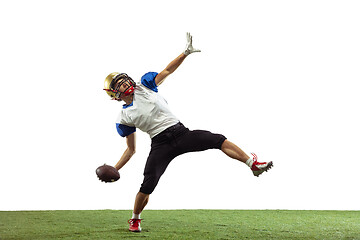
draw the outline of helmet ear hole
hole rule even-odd
[[[113,87],[114,79],[121,73],[115,72],[111,73],[105,78],[104,84],[104,88],[106,92],[110,97],[111,99],[114,98],[115,98],[115,93]]]

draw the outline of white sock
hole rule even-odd
[[[132,218],[133,219],[142,219],[140,217],[141,213],[139,214],[137,214],[133,213]]]
[[[250,158],[246,161],[246,165],[247,165],[251,168],[254,162],[252,158]]]

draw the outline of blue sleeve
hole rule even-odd
[[[130,127],[122,124],[116,123],[116,127],[117,131],[118,132],[120,136],[125,137],[135,132],[136,130],[136,128],[134,127]]]
[[[155,92],[158,92],[157,86],[155,82],[155,77],[159,74],[155,72],[149,72],[144,75],[143,75],[141,79],[141,83],[146,87]]]

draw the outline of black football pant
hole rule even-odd
[[[182,154],[189,152],[203,151],[209,149],[221,149],[222,144],[226,139],[222,134],[214,134],[208,131],[198,130],[191,131],[182,124],[179,123],[171,127],[170,127],[159,134],[152,138],[151,150],[146,163],[144,173],[144,179],[139,192],[146,194],[151,194],[154,190],[160,178],[165,171],[169,163],[176,157]]]

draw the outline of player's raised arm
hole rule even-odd
[[[189,32],[188,34],[187,32],[187,44],[185,49],[184,52],[179,55],[179,56],[169,63],[167,67],[155,77],[155,82],[158,87],[165,79],[168,76],[176,70],[181,64],[188,55],[195,52],[200,52],[200,50],[198,49],[193,48],[192,43],[192,37]]]
[[[122,156],[118,162],[115,166],[116,169],[119,170],[128,162],[135,153],[136,147],[136,133],[134,132],[126,137],[127,148],[124,152]]]

